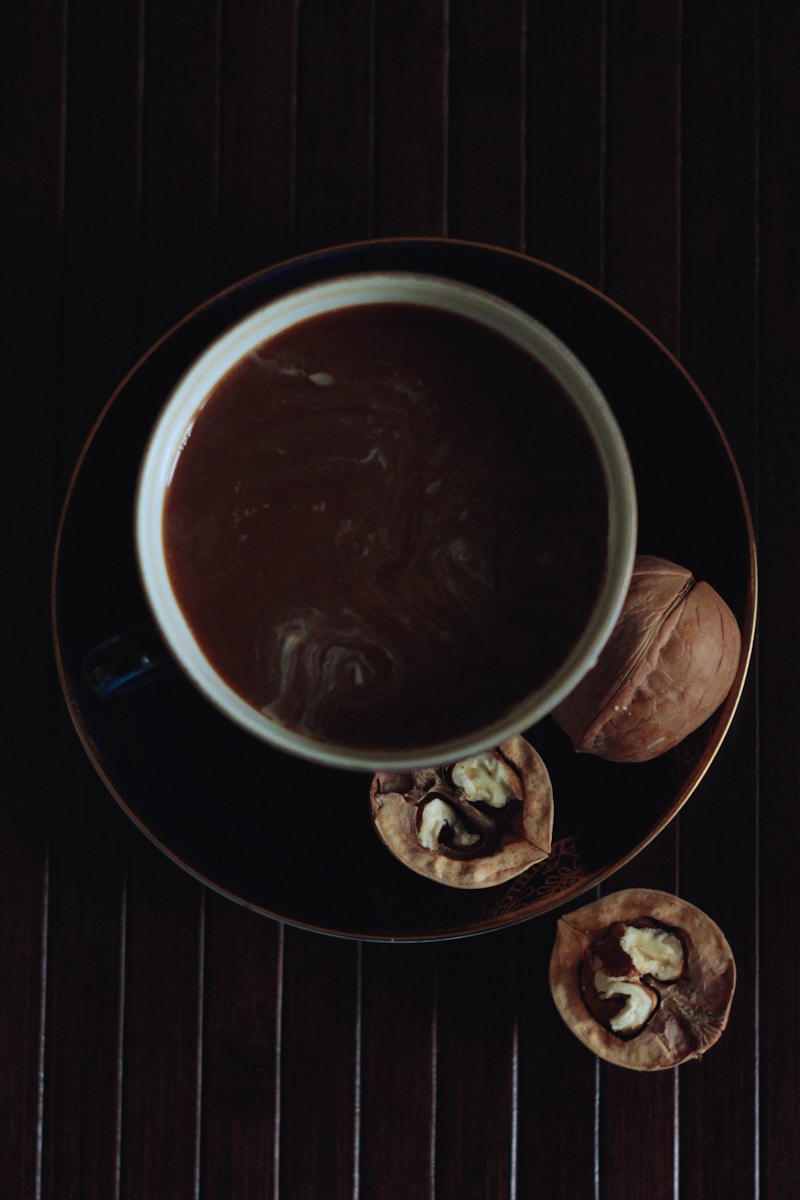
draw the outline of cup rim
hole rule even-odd
[[[536,724],[552,711],[594,665],[619,616],[627,592],[636,551],[637,511],[635,480],[625,440],[607,398],[576,354],[542,322],[515,304],[483,288],[431,272],[387,269],[358,271],[298,287],[263,304],[216,338],[196,357],[165,399],[147,440],[138,475],[134,507],[134,537],[137,566],[150,611],[171,654],[195,687],[229,719],[273,747],[326,766],[360,770],[405,769],[439,764],[476,754]],[[322,740],[283,724],[244,700],[217,672],[199,646],[172,589],[161,536],[164,498],[179,456],[195,420],[214,386],[246,353],[283,330],[320,312],[365,304],[401,302],[439,308],[477,321],[521,345],[555,376],[583,417],[603,471],[608,509],[608,542],[605,575],[587,624],[564,661],[541,686],[489,724],[427,747],[382,749],[364,748]]]

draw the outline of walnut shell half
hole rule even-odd
[[[676,896],[652,889],[634,888],[613,893],[560,918],[549,969],[550,988],[559,1013],[572,1032],[594,1053],[613,1064],[641,1071],[665,1070],[702,1055],[718,1040],[726,1026],[736,982],[735,964],[729,944],[716,924],[699,909]],[[630,942],[641,934],[659,939],[657,953],[638,960]],[[625,1018],[632,995],[639,998],[638,1008]]]
[[[643,762],[668,751],[701,725],[719,707],[732,687],[740,659],[741,637],[737,621],[727,604],[708,583],[696,581],[688,569],[657,557],[639,556],[635,561],[630,587],[619,619],[595,666],[553,712],[554,719],[570,738],[576,750],[619,762]]]
[[[374,827],[389,850],[412,871],[454,888],[484,888],[504,883],[550,855],[553,823],[553,794],[549,774],[539,754],[523,737],[516,735],[497,747],[452,764],[404,773],[378,772],[373,778],[369,796]]]

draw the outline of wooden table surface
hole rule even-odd
[[[798,153],[800,6],[779,0],[595,0],[154,0],[28,0],[5,11],[0,86],[2,116],[3,482],[6,614],[0,858],[0,1194],[12,1200],[209,1200],[597,1198],[784,1200],[800,1196],[800,1017],[798,748],[800,435],[800,167]],[[728,1030],[702,1060],[651,1075],[602,1064],[561,1024],[545,983],[557,912],[474,938],[402,944],[335,938],[255,913],[201,883],[150,842],[109,794],[76,735],[58,682],[50,630],[50,569],[59,514],[75,462],[98,414],[136,360],[183,315],[233,281],[300,253],[365,238],[409,235],[465,239],[525,253],[575,275],[618,302],[680,359],[716,412],[742,474],[757,532],[760,600],[757,644],[741,702],[717,759],[677,818],[602,887],[660,887],[698,904],[725,930],[737,958],[738,984]]]

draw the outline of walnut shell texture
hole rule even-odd
[[[635,561],[630,587],[619,619],[595,666],[553,712],[554,719],[570,738],[575,750],[619,762],[647,761],[675,747],[719,708],[733,685],[741,654],[741,635],[736,619],[725,601],[708,583],[696,581],[690,570],[655,556],[639,556]]]
[[[566,1025],[596,1055],[618,1066],[641,1071],[653,1071],[674,1067],[701,1056],[719,1039],[727,1024],[737,976],[732,951],[719,927],[698,908],[677,896],[651,889],[633,888],[615,892],[560,918],[549,968],[550,989],[557,1008]],[[591,948],[618,922],[631,923],[649,919],[677,932],[685,948],[686,959],[681,978],[665,983],[651,983],[659,993],[659,1006],[647,1025],[635,1036],[625,1039],[608,1030],[589,1009],[582,985],[583,969],[591,954]]]
[[[444,847],[432,850],[421,844],[418,834],[419,807],[429,795],[448,790],[449,768],[407,773],[378,772],[373,778],[370,791],[371,815],[377,834],[395,857],[416,873],[451,887],[466,889],[486,888],[507,882],[550,855],[553,824],[553,792],[549,773],[537,751],[521,736],[515,735],[487,754],[496,757],[515,794],[514,815],[510,822],[503,820],[496,836],[490,838],[485,848],[465,857],[452,857]]]

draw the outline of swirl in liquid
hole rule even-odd
[[[607,504],[601,470],[584,424],[558,384],[529,356],[469,320],[423,307],[391,303],[346,309],[307,320],[264,344],[225,377],[200,411],[174,471],[165,506],[164,531],[173,588],[200,645],[221,676],[248,701],[284,724],[326,741],[362,748],[424,746],[477,728],[499,717],[553,672],[581,632],[596,598],[606,564]]]

